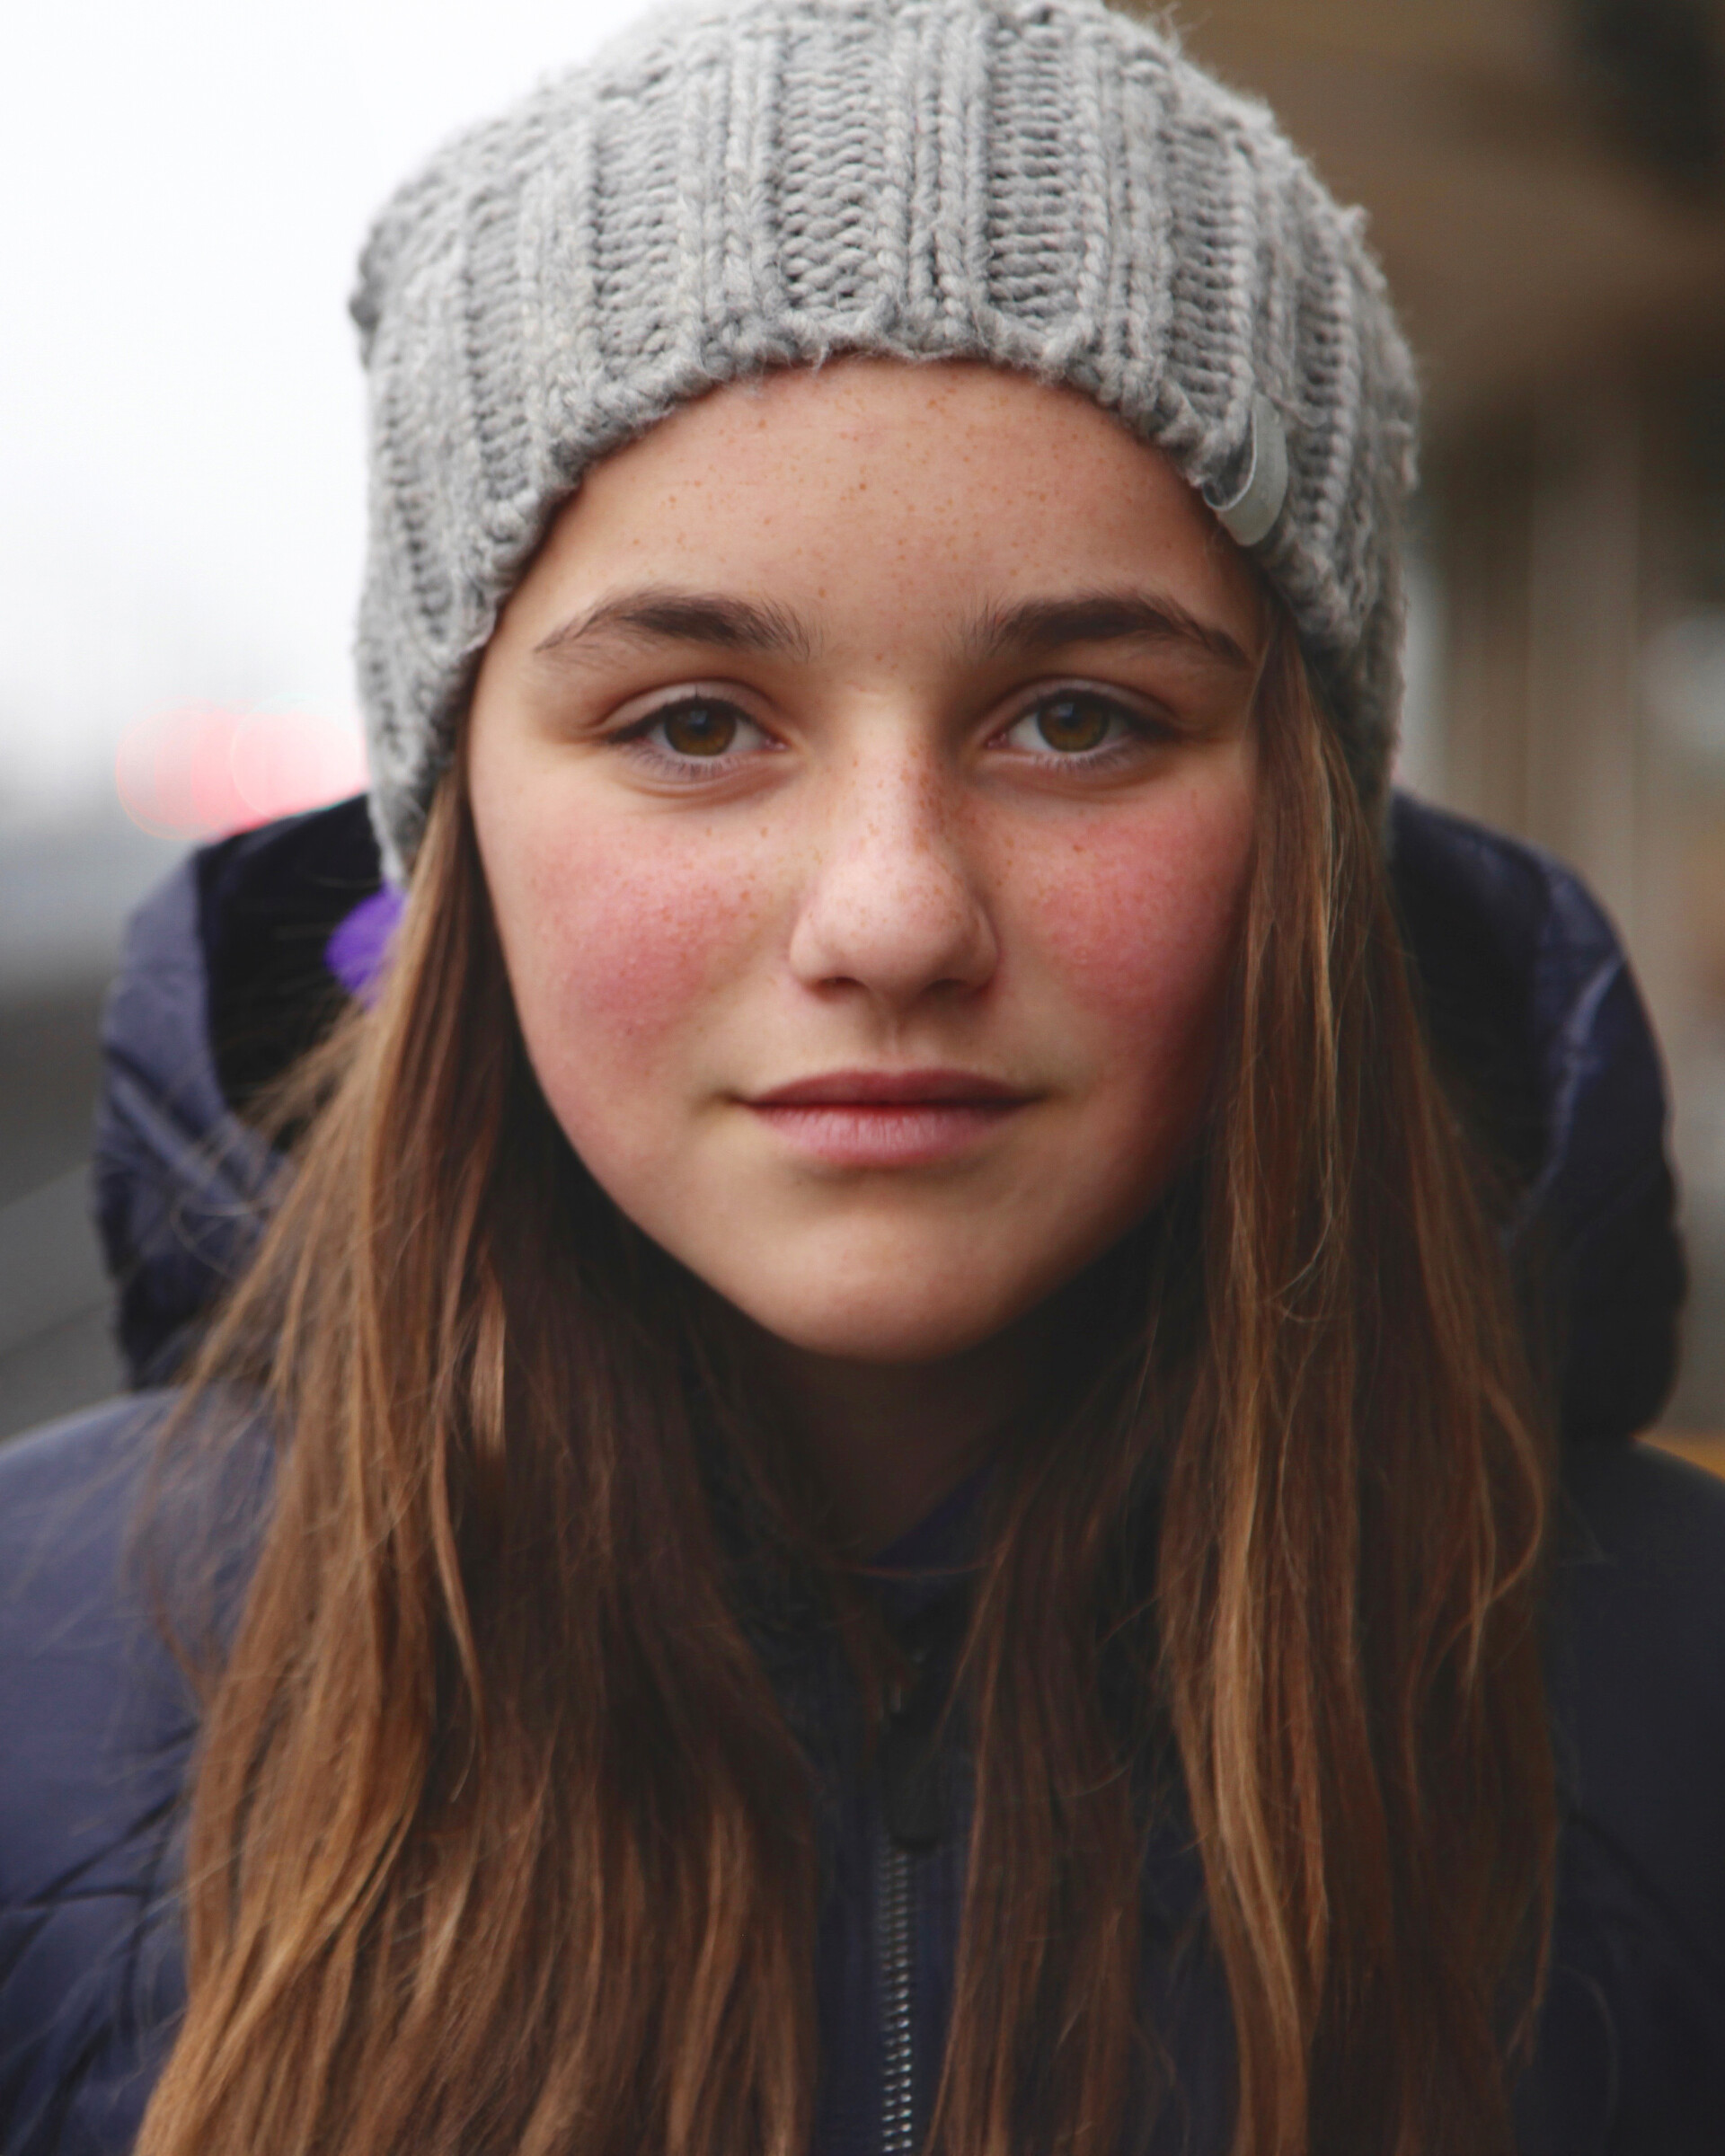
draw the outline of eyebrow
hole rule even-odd
[[[535,645],[535,655],[575,656],[581,644],[615,637],[635,641],[694,644],[736,651],[784,655],[806,661],[813,656],[813,641],[805,626],[788,609],[721,595],[652,587],[613,597],[562,623]]]
[[[964,632],[963,646],[978,658],[1045,653],[1076,646],[1141,641],[1192,646],[1228,669],[1250,673],[1254,663],[1237,641],[1219,625],[1201,619],[1166,595],[1129,590],[1089,592],[1062,598],[1031,599],[985,610]],[[786,608],[722,595],[650,587],[613,597],[558,625],[535,646],[535,655],[578,658],[580,645],[613,638],[646,642],[694,644],[735,651],[786,656],[807,662],[814,654],[815,640],[806,625]]]
[[[1041,653],[1078,646],[1139,641],[1193,646],[1229,669],[1250,673],[1255,663],[1234,636],[1216,623],[1203,620],[1165,595],[1128,590],[1092,592],[1061,599],[1034,599],[989,610],[972,623],[965,641],[978,654]]]

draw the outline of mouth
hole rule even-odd
[[[905,1168],[941,1164],[967,1153],[1031,1102],[1031,1094],[980,1074],[938,1068],[898,1072],[842,1070],[796,1081],[749,1099],[745,1105],[797,1153],[814,1162],[837,1168]]]

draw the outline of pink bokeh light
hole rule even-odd
[[[133,822],[154,835],[194,839],[226,835],[339,800],[364,789],[367,778],[363,747],[357,728],[318,714],[288,711],[239,711],[211,704],[190,704],[153,715],[130,729],[119,746],[115,781],[121,804]]]

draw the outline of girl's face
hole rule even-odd
[[[978,365],[850,360],[716,390],[598,464],[559,518],[482,657],[468,736],[472,810],[522,1029],[547,1101],[592,1175],[637,1225],[759,1325],[794,1348],[855,1361],[920,1364],[978,1346],[1032,1309],[1117,1241],[1149,1208],[1202,1113],[1252,844],[1258,762],[1252,704],[1264,624],[1255,579],[1172,467],[1081,395]]]

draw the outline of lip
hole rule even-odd
[[[959,1158],[991,1134],[1031,1098],[1020,1089],[978,1074],[944,1067],[895,1072],[862,1069],[830,1072],[792,1082],[749,1099],[746,1105],[798,1153],[823,1164],[841,1168],[903,1168],[934,1165]]]
[[[862,1069],[834,1071],[793,1082],[749,1099],[753,1107],[947,1105],[986,1104],[997,1106],[1022,1102],[1029,1097],[1021,1090],[984,1075],[945,1067],[895,1071]]]

